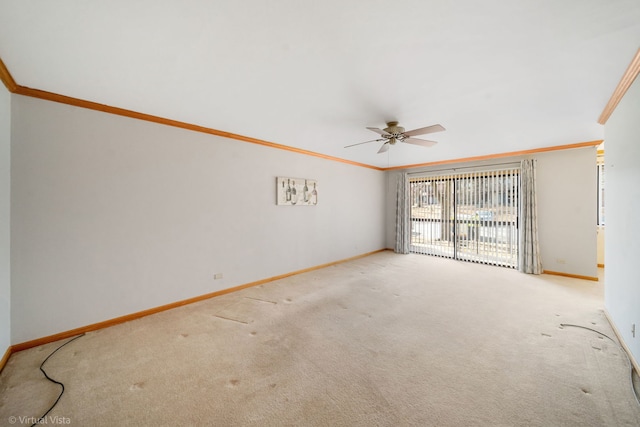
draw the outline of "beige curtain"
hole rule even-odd
[[[536,179],[536,159],[526,159],[521,162],[521,198],[520,223],[519,271],[530,274],[541,274],[543,270],[540,258],[538,237],[537,214]]]
[[[408,173],[400,173],[397,178],[396,207],[396,222],[395,245],[394,251],[397,253],[408,254],[410,250],[410,234],[411,226],[410,222],[409,199],[409,190]]]

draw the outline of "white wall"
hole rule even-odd
[[[12,342],[18,343],[184,299],[384,248],[385,173],[315,157],[15,95],[12,104],[12,284]],[[307,177],[318,180],[319,205],[296,207],[275,205],[275,176]],[[212,280],[215,273],[223,273],[224,279]]]
[[[597,277],[597,168],[596,164],[597,151],[595,146],[587,148],[574,149],[540,153],[536,154],[537,162],[537,185],[540,250],[544,270],[593,277]]]
[[[543,266],[545,270],[597,278],[596,201],[597,192],[596,181],[596,147],[590,147],[539,153],[534,156],[537,160],[537,183],[540,248]],[[390,248],[394,247],[395,213],[395,183],[398,172],[388,172],[387,184],[388,200],[386,211],[387,218],[386,245]],[[512,157],[479,162],[473,162],[413,169],[408,172],[442,170],[446,174],[456,168],[467,167],[486,167],[492,164],[519,163],[523,157]]]
[[[11,345],[10,302],[10,148],[11,128],[10,123],[11,95],[1,83],[0,86],[0,359]]]
[[[640,147],[640,78],[636,78],[635,82],[622,99],[605,126],[606,148],[605,174],[606,178],[606,222],[607,232],[605,244],[605,263],[606,267],[605,286],[605,305],[612,319],[636,361],[640,363],[640,276],[638,269],[640,257]],[[636,324],[636,336],[632,337],[631,330],[632,324]]]

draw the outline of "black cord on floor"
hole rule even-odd
[[[39,368],[46,378],[50,381],[61,386],[61,390],[59,396],[52,405],[38,420],[43,420],[49,413],[57,404],[64,393],[65,388],[63,383],[51,378],[46,372],[43,367],[48,360],[59,350],[66,345],[81,337],[85,335],[84,333],[69,340],[61,345],[55,350],[47,356],[41,364]],[[40,424],[38,421],[30,426],[33,427]]]
[[[579,325],[569,324],[562,323],[561,326],[566,327],[573,327],[580,328],[592,331],[607,338],[613,342],[621,351],[626,357],[630,370],[630,379],[631,389],[637,403],[640,405],[640,399],[637,394],[634,385],[633,374],[634,376],[634,369],[633,365],[629,356],[623,347],[617,342],[612,338],[605,334],[601,332],[591,328]],[[636,374],[640,375],[637,371]]]

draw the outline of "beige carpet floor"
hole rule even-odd
[[[258,286],[87,334],[59,350],[44,366],[49,375],[65,384],[66,392],[49,415],[51,425],[56,420],[78,426],[152,426],[199,425],[224,426],[640,426],[640,407],[632,394],[627,357],[615,343],[590,330],[560,325],[564,323],[589,327],[616,338],[603,313],[603,283],[552,276],[531,276],[507,269],[418,255],[397,255],[389,251]],[[61,388],[45,379],[37,367],[62,341],[15,353],[0,376],[0,426],[16,419],[16,425],[43,414],[55,400]]]

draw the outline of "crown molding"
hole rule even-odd
[[[307,150],[266,141],[259,139],[206,127],[156,116],[76,98],[22,86],[18,84],[12,92],[16,94],[93,110],[102,112],[160,124],[223,137],[288,151],[311,156],[377,170],[383,170],[382,168],[327,155]]]
[[[14,93],[18,86],[0,57],[0,78],[8,91]]]
[[[604,140],[596,140],[592,141],[582,142],[577,143],[553,146],[517,151],[484,155],[463,158],[453,159],[417,164],[403,166],[391,167],[383,170],[395,170],[434,166],[457,163],[464,163],[476,161],[489,160],[508,157],[524,156],[538,153],[563,150],[588,147],[595,147],[601,144]]]
[[[259,139],[174,120],[98,103],[22,86],[16,83],[6,66],[0,58],[0,78],[10,93],[66,104],[78,107],[155,123],[237,140],[297,153],[376,170],[383,170],[383,168],[352,161],[307,150],[266,141]]]
[[[609,118],[640,72],[640,47],[631,62],[627,68],[616,88],[597,121],[604,126]]]
[[[493,159],[525,155],[543,152],[585,147],[597,145],[603,142],[602,140],[583,142],[572,144],[540,148],[536,149],[501,153],[416,164],[398,166],[385,168],[352,161],[307,150],[275,143],[259,139],[206,127],[156,116],[116,107],[22,86],[16,83],[0,58],[0,78],[10,92],[16,94],[93,110],[184,129],[256,144],[269,147],[339,162],[356,166],[382,171],[405,169]],[[640,69],[640,48],[622,80],[628,83],[619,98],[625,93]],[[629,81],[630,75],[636,72]]]

